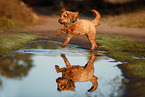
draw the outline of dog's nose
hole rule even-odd
[[[58,83],[63,79],[59,77],[59,78],[56,79],[56,83],[57,81]]]
[[[58,22],[61,22],[62,20],[63,19],[59,19]]]
[[[59,19],[58,21],[61,25],[62,23],[62,19]]]

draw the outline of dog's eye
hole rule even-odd
[[[67,14],[65,14],[64,17],[67,17]]]
[[[59,87],[63,88],[66,86],[62,85]]]

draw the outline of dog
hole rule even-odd
[[[59,28],[56,35],[58,36],[62,33],[60,32],[65,33],[67,33],[67,37],[64,43],[64,44],[61,45],[61,47],[65,47],[69,42],[73,35],[74,36],[79,36],[86,35],[88,38],[91,44],[91,48],[90,51],[92,51],[96,48],[94,47],[98,48],[97,47],[95,39],[96,31],[96,26],[100,25],[100,22],[101,16],[99,12],[95,10],[91,10],[94,14],[96,16],[94,20],[91,21],[87,20],[81,20],[77,21],[78,17],[78,12],[73,12],[67,11],[64,9],[61,10],[61,15],[59,21],[59,23],[64,25],[64,28],[63,29]]]
[[[88,81],[92,82],[93,86],[88,90],[88,92],[92,92],[96,90],[98,86],[98,81],[97,83],[98,78],[92,74],[94,74],[94,63],[96,56],[95,58],[94,54],[92,54],[90,59],[87,64],[83,67],[84,66],[75,65],[77,66],[71,66],[71,65],[63,53],[61,56],[63,59],[66,65],[66,68],[59,68],[58,64],[57,66],[56,64],[55,67],[57,73],[62,72],[62,77],[57,78],[56,81],[58,85],[57,88],[58,91],[67,91],[72,90],[70,91],[75,91],[75,87],[74,82],[84,82]]]

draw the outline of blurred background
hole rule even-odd
[[[59,15],[60,13],[60,9],[65,8],[70,11],[78,11],[80,16],[85,16],[94,17],[91,11],[92,9],[96,9],[97,10],[101,13],[102,17],[110,16],[114,16],[109,18],[108,17],[103,19],[103,17],[101,20],[108,23],[119,26],[143,28],[145,27],[145,0],[0,0],[0,32],[12,31],[16,29],[22,28],[27,25],[36,23],[39,19],[40,14],[41,15],[45,16],[52,15]]]
[[[111,15],[117,14],[129,12],[135,11],[141,9],[145,9],[145,0],[23,0],[25,3],[32,7],[48,7],[51,9],[49,10],[58,11],[62,8],[66,8],[68,10],[77,11],[85,13],[90,11],[91,9],[95,9],[99,10],[102,14],[102,15],[107,14],[113,14]]]

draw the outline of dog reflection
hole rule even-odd
[[[66,68],[59,68],[59,66],[57,65],[55,65],[55,70],[56,68],[57,73],[62,72],[62,77],[57,78],[56,81],[58,85],[58,91],[67,91],[72,90],[70,91],[75,91],[75,87],[74,82],[83,82],[88,81],[92,82],[93,86],[88,90],[88,92],[92,92],[96,90],[98,86],[98,81],[97,83],[98,78],[93,75],[94,73],[94,63],[96,56],[95,58],[94,54],[91,54],[91,57],[87,64],[84,67],[80,66],[71,66],[71,65],[63,53],[61,56],[63,59],[66,65]]]

